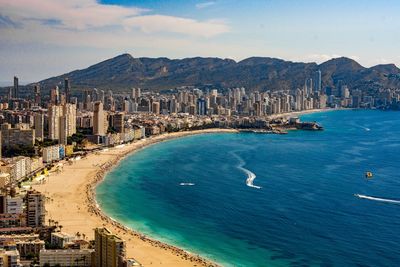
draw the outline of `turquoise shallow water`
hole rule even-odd
[[[323,132],[292,131],[288,135],[238,134],[210,134],[186,137],[157,144],[140,151],[122,161],[120,165],[107,175],[105,181],[97,187],[97,199],[101,207],[107,214],[126,225],[159,239],[182,247],[228,266],[398,266],[400,262],[400,206],[396,202],[400,197],[400,112],[354,111],[350,110],[320,113],[303,116],[303,120],[316,120],[326,128]],[[246,180],[250,174],[257,175],[253,182],[259,189],[246,186]],[[377,199],[359,199],[354,193],[395,201],[390,203]],[[363,177],[366,170],[374,172],[374,179],[367,181]],[[193,183],[193,186],[183,186],[179,183]]]

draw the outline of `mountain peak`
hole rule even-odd
[[[354,68],[360,69],[365,68],[362,66],[356,61],[350,58],[346,57],[339,57],[337,58],[333,58],[321,64],[322,65],[329,65],[346,66],[351,66]]]
[[[394,64],[381,64],[374,66],[369,69],[379,72],[395,74],[399,74],[400,73],[400,69]]]
[[[52,88],[66,77],[70,78],[74,89],[90,88],[109,89],[125,92],[133,87],[141,87],[145,89],[158,90],[169,89],[184,86],[196,86],[200,87],[210,86],[216,88],[246,87],[250,91],[256,90],[260,91],[269,90],[293,90],[304,86],[304,80],[312,77],[319,68],[323,74],[322,81],[323,86],[335,86],[335,81],[341,80],[350,87],[363,88],[368,85],[368,81],[372,80],[383,87],[388,86],[395,86],[400,87],[400,81],[387,81],[388,74],[396,74],[400,73],[399,69],[392,64],[376,66],[372,68],[365,68],[352,59],[344,57],[331,59],[319,65],[315,63],[306,63],[286,61],[281,59],[266,57],[252,57],[239,62],[229,59],[199,57],[179,59],[141,57],[136,59],[128,53],[124,53],[81,70],[78,70],[42,81],[43,88]]]

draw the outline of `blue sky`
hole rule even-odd
[[[400,54],[397,47],[400,41],[400,2],[393,0],[370,1],[353,0],[321,1],[307,0],[263,0],[245,1],[231,0],[202,1],[194,0],[172,0],[168,1],[152,0],[103,0],[99,2],[95,0],[20,0],[16,1],[0,0],[0,81],[11,81],[14,74],[18,75],[22,81],[35,81],[76,69],[83,68],[108,58],[127,52],[134,56],[182,58],[186,57],[205,56],[228,58],[239,60],[252,56],[276,57],[294,61],[322,62],[334,57],[343,56],[351,57],[365,66],[390,63],[400,66]]]

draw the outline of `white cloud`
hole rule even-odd
[[[209,2],[205,2],[199,3],[195,5],[197,9],[203,9],[214,5],[217,3],[214,1],[207,1]]]
[[[129,32],[133,29],[138,29],[147,33],[171,32],[201,37],[211,37],[229,31],[229,29],[225,22],[221,21],[202,21],[186,18],[153,14],[154,15],[143,15],[150,10],[133,7],[129,7],[113,5],[103,5],[94,0],[18,0],[14,1],[4,0],[0,0],[0,4],[1,14],[8,16],[14,21],[20,22],[25,26],[36,25],[42,31],[52,27],[61,30],[65,30],[84,31],[115,28],[121,28]]]
[[[175,17],[171,16],[159,15],[147,15],[145,16],[138,16],[126,19],[125,23],[130,27],[138,28],[142,31],[147,33],[170,32],[196,36],[207,37],[212,37],[229,31],[229,27],[222,22],[218,21],[198,21],[191,19]]]
[[[101,27],[122,24],[125,19],[145,12],[146,10],[133,7],[125,7],[113,5],[103,5],[99,4],[94,0],[70,0],[66,1],[62,0],[20,0],[16,1],[0,0],[1,12],[11,16],[10,17],[18,20],[21,22],[28,22],[32,19],[41,20],[60,20],[63,28],[66,28],[78,30],[83,30],[95,27]]]

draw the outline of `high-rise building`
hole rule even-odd
[[[100,92],[100,96],[99,94],[100,99],[96,101],[101,101],[104,105],[105,99],[105,94],[104,90],[101,90]]]
[[[69,103],[70,99],[70,83],[68,78],[65,78],[64,81],[64,89],[66,101],[66,103]]]
[[[205,115],[207,114],[206,103],[205,99],[198,99],[197,102],[197,107],[198,115]]]
[[[52,140],[59,140],[60,126],[60,118],[63,114],[62,106],[56,105],[50,105],[48,109],[48,138]]]
[[[48,109],[48,134],[49,139],[54,140],[60,140],[62,144],[66,144],[67,137],[71,136],[76,133],[76,105],[74,104],[69,103],[62,105],[51,105]]]
[[[67,145],[68,131],[67,120],[67,116],[63,115],[64,116],[59,117],[59,128],[60,132],[59,135],[59,144]]]
[[[28,227],[32,227],[34,228],[39,227],[44,225],[45,211],[44,205],[45,199],[44,195],[43,195],[39,192],[32,190],[27,192],[25,199],[26,213],[26,222]]]
[[[66,118],[66,134],[67,136],[71,136],[76,133],[76,105],[74,104],[68,103],[63,106],[63,114]]]
[[[94,88],[92,92],[92,101],[100,101],[99,93],[97,89],[98,88]]]
[[[139,103],[138,102],[138,101],[141,96],[141,89],[139,88],[133,88],[132,91],[132,99],[136,101],[135,102]]]
[[[115,131],[119,133],[123,133],[124,131],[124,120],[125,114],[121,112],[121,113],[114,114],[111,118],[112,122],[112,126],[115,130]]]
[[[322,84],[321,71],[319,70],[315,72],[314,85],[314,92],[321,92],[322,86]]]
[[[103,103],[101,102],[96,102],[94,105],[94,109],[93,128],[93,134],[96,135],[104,136],[106,132],[105,125],[104,120],[105,122],[105,119],[103,107]]]
[[[156,114],[160,114],[160,103],[158,102],[153,102],[152,105],[152,112]]]
[[[36,113],[34,116],[34,122],[35,136],[37,140],[43,141],[44,137],[44,114],[40,113]]]
[[[38,84],[37,83],[34,87],[34,93],[35,97],[34,101],[36,105],[40,106],[41,102],[41,100],[40,85]]]
[[[50,96],[51,104],[56,105],[58,105],[60,102],[59,89],[57,85],[55,88],[51,89]]]
[[[95,228],[95,256],[96,262],[95,267],[116,267],[120,265],[123,260],[125,256],[125,242],[121,239],[113,234],[106,228]]]
[[[18,77],[14,76],[14,84],[11,97],[14,98],[18,98],[19,96],[19,81]]]

